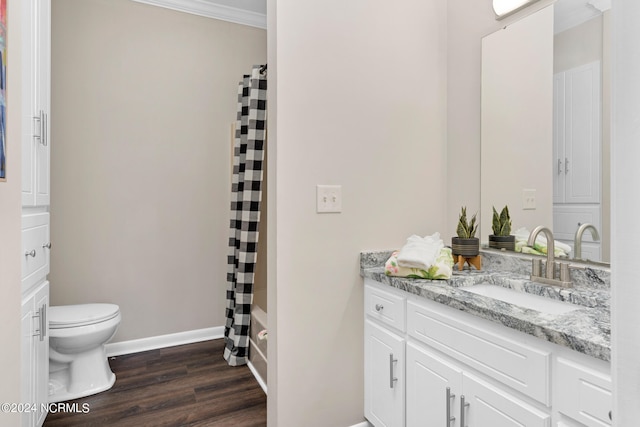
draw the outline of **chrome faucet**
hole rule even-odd
[[[532,264],[532,273],[530,277],[532,281],[559,286],[570,287],[572,284],[570,280],[569,267],[568,263],[559,263],[560,267],[560,278],[556,280],[555,275],[556,266],[555,257],[555,243],[553,233],[549,228],[542,226],[537,226],[530,234],[527,243],[528,246],[533,247],[539,233],[544,233],[547,241],[547,258],[545,272],[544,276],[541,274],[540,259],[533,259]]]
[[[600,241],[600,237],[598,232],[596,228],[593,224],[589,223],[583,223],[585,224],[580,224],[576,232],[574,240],[574,249],[575,251],[574,258],[581,259],[581,251],[582,237],[584,232],[588,229],[590,229],[592,237],[594,241]]]

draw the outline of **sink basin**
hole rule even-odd
[[[553,314],[563,314],[582,308],[573,304],[547,298],[541,296],[518,291],[500,286],[488,284],[479,284],[473,286],[461,288],[465,291],[480,295],[544,313]]]

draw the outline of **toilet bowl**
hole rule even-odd
[[[78,304],[80,305],[52,306],[48,310],[49,330],[49,402],[59,402],[83,397],[105,391],[112,387],[115,381],[115,376],[108,363],[104,345],[114,336],[121,319],[119,308],[116,304]]]

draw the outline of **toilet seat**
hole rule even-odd
[[[51,306],[48,311],[49,329],[55,329],[70,328],[89,325],[107,321],[116,317],[119,315],[119,306],[114,304],[97,303],[91,304],[68,305],[62,306]]]

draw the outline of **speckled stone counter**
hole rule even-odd
[[[392,277],[384,275],[384,264],[393,251],[370,251],[361,253],[361,275],[372,280],[489,320],[579,352],[606,361],[610,361],[610,274],[607,268],[593,268],[590,272],[578,264],[570,270],[574,285],[571,289],[540,284],[529,280],[531,262],[529,257],[516,254],[505,254],[495,251],[483,251],[483,270],[455,270],[450,280],[433,280]],[[481,283],[487,283],[514,289],[578,305],[579,309],[563,314],[544,313],[466,291],[463,288]]]

